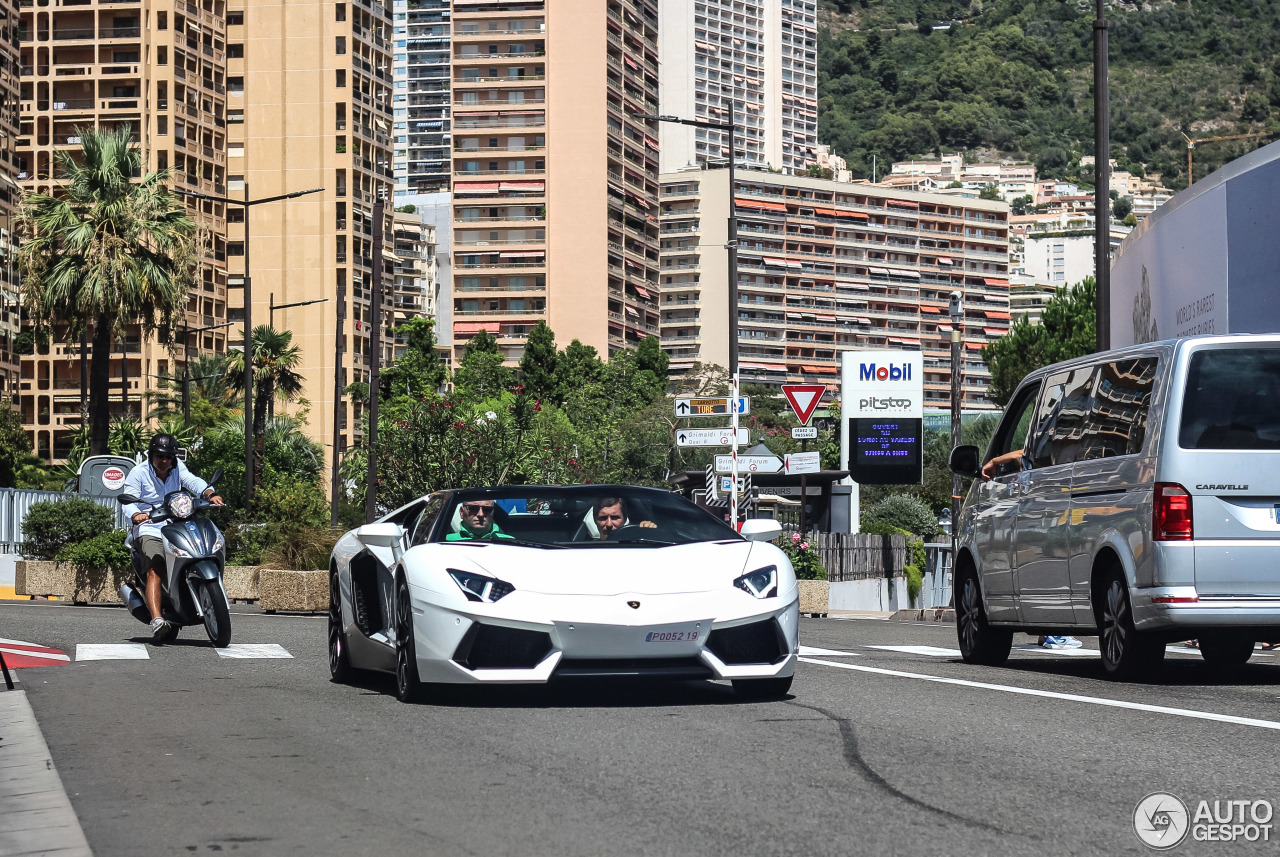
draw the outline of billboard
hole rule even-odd
[[[854,482],[864,484],[920,484],[922,480],[922,440],[924,409],[923,356],[921,352],[887,350],[883,351],[844,351],[841,356],[841,469],[848,469]]]
[[[1273,143],[1233,162],[1181,192],[1145,220],[1121,244],[1111,268],[1111,345],[1117,347],[1168,338],[1229,333],[1266,333],[1280,331],[1280,302],[1274,299],[1274,272],[1280,268],[1280,214],[1274,202],[1280,192],[1280,143]]]

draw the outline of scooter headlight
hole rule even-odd
[[[734,586],[759,599],[778,596],[777,582],[778,572],[776,566],[770,565],[741,576],[734,580]]]
[[[466,571],[455,569],[447,569],[449,575],[462,590],[469,601],[482,601],[495,602],[514,591],[514,587],[509,583],[493,578]]]
[[[166,542],[168,548],[173,555],[178,558],[191,558],[191,554],[183,549],[175,545],[170,542]]]
[[[221,533],[219,533],[212,546],[211,553],[215,554],[220,552],[224,549],[225,545],[224,539]]]
[[[171,517],[180,519],[189,517],[192,514],[194,502],[190,494],[183,493],[172,496],[167,503]]]

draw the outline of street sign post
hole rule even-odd
[[[763,473],[775,473],[783,470],[783,460],[773,455],[741,455],[737,457],[738,472]],[[732,455],[716,455],[715,460],[715,468],[717,473],[729,473],[733,470]]]
[[[801,423],[806,424],[821,401],[826,389],[825,385],[817,384],[794,384],[790,385],[783,385],[782,389],[792,409]]]
[[[709,429],[676,429],[676,437],[677,445],[683,447],[732,446],[736,444],[740,446],[749,444],[749,434],[747,429],[738,429],[735,434],[731,427]]]
[[[815,451],[811,452],[790,453],[785,456],[785,473],[793,475],[797,475],[821,472],[820,453]]]
[[[791,437],[794,439],[808,440],[817,438],[817,426],[800,426],[791,428]]]
[[[676,398],[674,407],[675,415],[681,418],[717,416],[726,416],[732,413],[730,406],[732,400],[728,397],[703,397],[701,398]],[[738,397],[738,415],[746,415],[750,413],[750,397]]]

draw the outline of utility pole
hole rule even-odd
[[[949,313],[952,322],[951,341],[951,443],[952,450],[961,444],[961,429],[962,423],[961,408],[963,392],[962,332],[963,328],[963,292],[954,291],[950,294]],[[952,558],[953,564],[958,544],[958,528],[961,499],[961,476],[953,474],[952,479],[951,514]]]
[[[378,391],[381,350],[382,305],[383,295],[382,283],[384,212],[385,203],[380,192],[373,206],[373,220],[371,306],[369,405],[369,423],[367,443],[368,457],[365,515],[366,524],[372,522],[376,517],[378,418]]]

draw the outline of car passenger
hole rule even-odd
[[[450,533],[445,536],[445,541],[452,541],[482,539],[509,539],[513,537],[501,531],[494,519],[495,505],[493,500],[464,501],[460,506],[460,524],[458,532]]]

